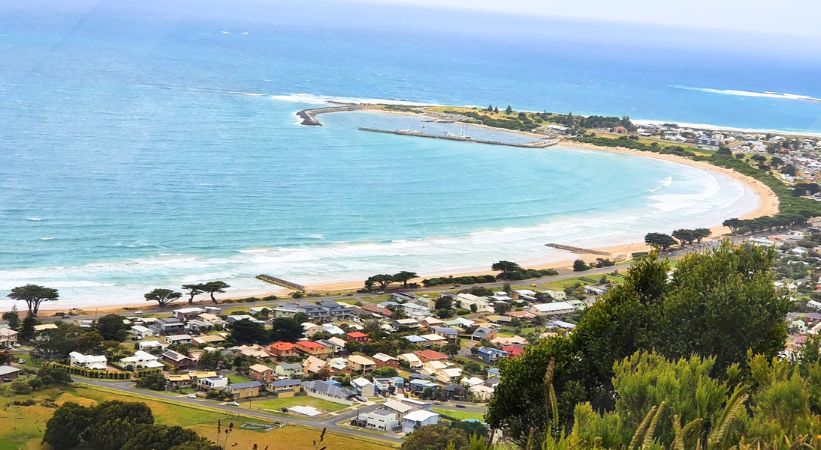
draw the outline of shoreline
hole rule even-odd
[[[709,172],[717,173],[740,182],[757,196],[757,204],[753,209],[738,218],[749,219],[777,214],[779,210],[779,200],[773,191],[763,183],[751,177],[738,173],[731,169],[716,166],[704,161],[696,161],[681,156],[643,151],[620,147],[599,146],[562,139],[555,145],[560,148],[582,151],[597,151],[630,156],[656,159],[685,165]],[[520,261],[521,266],[533,269],[561,269],[571,267],[575,259],[581,259],[589,262],[601,257],[616,260],[628,259],[631,253],[649,250],[649,246],[641,242],[625,242],[604,246],[589,246],[590,250],[607,252],[609,256],[590,254],[575,254],[569,259],[554,260],[537,259]],[[307,292],[327,294],[344,294],[352,292],[363,286],[363,280],[334,280],[304,285]],[[356,110],[379,114],[436,117],[430,113],[419,111],[398,111],[382,108],[380,104],[341,105],[337,102],[329,101],[330,105],[338,105],[327,112],[348,112]],[[233,300],[251,297],[262,297],[274,294],[284,301],[289,301],[292,290],[272,287],[270,289],[246,290],[231,293],[221,300]],[[472,267],[468,266],[421,274],[420,279],[445,276],[459,276],[482,275],[491,273],[490,268]],[[88,306],[76,308],[81,310],[103,312],[145,308],[147,303],[127,303],[98,307]],[[545,138],[543,134],[497,128],[481,124],[469,124],[474,126],[527,136]],[[718,239],[731,231],[720,224],[710,224],[711,236],[709,240]],[[50,308],[49,305],[43,305],[42,313],[50,313],[71,310],[71,306]],[[195,305],[212,304],[208,300],[196,302]],[[550,151],[551,146],[537,150]],[[185,307],[186,303],[179,303],[176,307]],[[169,310],[175,307],[171,304]]]

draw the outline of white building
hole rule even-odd
[[[402,420],[402,432],[409,433],[420,427],[430,425],[434,425],[438,423],[440,415],[431,411],[421,410],[416,410],[407,414]]]
[[[535,304],[531,306],[531,311],[529,312],[542,316],[549,316],[569,314],[574,312],[575,308],[570,304],[566,302],[555,302],[551,303]]]
[[[384,406],[380,406],[375,409],[367,413],[360,414],[357,419],[368,428],[385,431],[390,431],[399,428],[400,424],[397,413],[394,409]]]
[[[560,301],[565,300],[567,297],[567,293],[561,290],[546,290],[543,292],[552,298],[552,299]]]
[[[100,355],[85,355],[78,352],[71,352],[69,355],[70,366],[77,367],[82,367],[90,369],[105,370],[107,366],[107,357]]]
[[[129,333],[133,335],[138,339],[142,340],[148,337],[154,336],[154,332],[150,329],[142,325],[133,325],[130,330]]]
[[[160,359],[156,356],[141,350],[137,350],[132,356],[121,359],[120,364],[125,368],[129,370],[133,370],[149,368],[162,368],[165,366],[158,360]]]
[[[492,311],[489,307],[489,303],[487,297],[480,297],[472,294],[466,293],[461,293],[456,296],[456,301],[460,304],[462,308],[468,309],[472,309],[471,307],[475,305],[477,311]]]

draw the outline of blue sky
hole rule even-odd
[[[788,35],[821,37],[821,26],[817,25],[821,13],[821,1],[815,0],[628,0],[619,1],[605,0],[562,1],[548,0],[358,0],[368,3],[416,5],[436,8],[465,9],[528,15],[571,17],[579,19],[606,20],[643,23],[659,25],[686,26],[727,30],[750,31]]]

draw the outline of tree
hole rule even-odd
[[[504,302],[498,302],[494,304],[494,312],[499,315],[503,315],[510,311],[512,306],[508,303]]]
[[[511,114],[513,111],[511,106],[509,105],[508,105],[505,110],[506,115],[507,114]]]
[[[378,284],[380,289],[381,290],[385,290],[394,280],[394,275],[384,274],[378,274],[370,277],[365,281],[365,285],[368,290],[371,290],[374,284]]]
[[[579,272],[581,271],[585,271],[590,269],[590,266],[582,260],[578,259],[574,261],[573,266],[573,271]]]
[[[201,285],[203,292],[208,292],[213,303],[218,303],[215,297],[215,293],[224,293],[226,289],[230,287],[230,285],[222,281],[212,281]]]
[[[743,224],[743,221],[737,218],[732,218],[724,221],[723,220],[722,226],[729,227],[732,233],[736,233]]]
[[[513,262],[501,260],[491,265],[491,270],[503,272],[499,275],[501,279],[510,279],[514,273],[523,271],[522,267],[517,264]]]
[[[121,342],[126,340],[129,326],[125,324],[125,318],[116,314],[108,314],[98,319],[95,324],[94,327],[100,334],[104,340],[111,340]]]
[[[452,428],[442,425],[429,425],[418,428],[404,438],[401,446],[401,450],[441,450],[450,448],[461,449],[465,447],[468,443],[468,437],[466,433],[460,429]]]
[[[36,317],[39,310],[40,306],[43,301],[56,301],[59,297],[59,292],[55,289],[32,284],[28,284],[23,286],[13,288],[7,297],[13,300],[24,301],[27,305],[29,316]]]
[[[274,341],[297,342],[302,336],[304,331],[300,322],[292,318],[283,318],[277,318],[273,320],[270,340]]]
[[[696,238],[696,234],[694,230],[686,229],[678,229],[673,231],[672,236],[673,237],[683,244],[688,245],[692,244]]]
[[[198,368],[202,370],[217,370],[221,366],[224,361],[221,352],[217,351],[205,351],[200,357],[197,363]]]
[[[140,388],[153,390],[156,391],[166,391],[167,382],[162,372],[151,372],[143,376],[136,381],[136,386]]]
[[[203,284],[185,284],[187,285],[182,285],[182,289],[187,291],[187,295],[189,296],[188,300],[188,304],[193,304],[194,297],[204,292]]]
[[[32,315],[28,315],[22,320],[22,325],[20,329],[19,339],[23,341],[29,341],[35,337],[35,327],[37,324],[37,320]]]
[[[268,334],[262,325],[252,322],[248,319],[245,319],[235,322],[231,326],[231,339],[238,344],[258,344],[267,343],[269,339]]]
[[[374,377],[394,377],[398,376],[398,372],[395,368],[389,367],[383,367],[378,369],[375,369],[372,373]]]
[[[62,323],[55,329],[47,330],[41,333],[34,345],[37,352],[41,357],[49,359],[67,359],[70,352],[75,351],[82,353],[86,353],[99,354],[102,350],[102,346],[103,340],[98,331],[91,329],[88,330],[72,324]]]
[[[43,442],[48,444],[52,448],[56,450],[67,450],[75,448],[81,443],[82,438],[82,434],[88,427],[92,419],[92,413],[90,409],[73,402],[66,402],[56,410],[53,415],[46,423],[46,429],[43,438]]]
[[[441,296],[435,300],[435,310],[448,310],[452,309],[452,297],[448,296]]]
[[[156,301],[161,308],[173,302],[181,297],[183,295],[179,292],[177,292],[170,289],[159,288],[151,291],[144,296],[147,301]]]
[[[494,107],[493,112],[497,114],[499,113],[498,107]]]
[[[2,319],[8,322],[9,328],[16,331],[19,327],[21,322],[17,310],[16,306],[14,306],[11,311],[6,312],[2,314]]]
[[[645,237],[645,243],[654,247],[658,248],[662,251],[666,251],[669,247],[676,244],[678,242],[669,235],[661,233],[648,233]]]
[[[694,237],[698,243],[701,243],[702,239],[709,237],[712,233],[710,229],[706,228],[698,228],[694,230],[693,229]]]
[[[140,427],[132,433],[127,441],[123,445],[122,450],[142,450],[146,449],[157,450],[174,450],[182,448],[186,448],[200,450],[219,450],[223,447],[216,445],[212,442],[198,435],[194,431],[177,426],[151,425]]]
[[[401,271],[393,276],[393,281],[397,282],[401,282],[403,284],[403,288],[408,288],[408,283],[411,279],[418,278],[418,274],[414,272],[405,271]]]
[[[92,420],[87,429],[83,432],[82,437],[88,447],[97,450],[121,450],[132,433],[140,429],[142,425],[152,425],[154,420],[151,410],[143,403],[115,401],[106,401],[92,408]]]

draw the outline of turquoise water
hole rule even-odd
[[[90,9],[44,14],[48,1],[28,8],[0,6],[0,102],[0,236],[0,296],[16,285],[32,282],[58,287],[69,305],[138,301],[149,288],[222,278],[241,292],[269,289],[252,276],[265,272],[303,283],[362,278],[368,274],[406,270],[434,273],[486,267],[501,258],[527,262],[567,259],[567,254],[544,247],[546,241],[588,246],[638,241],[647,231],[667,231],[683,226],[708,226],[752,209],[756,196],[733,180],[690,167],[654,160],[563,148],[525,149],[366,133],[355,128],[382,124],[401,129],[407,119],[348,112],[321,116],[324,127],[299,127],[294,112],[322,101],[300,93],[464,104],[511,103],[520,108],[582,111],[636,115],[738,126],[814,129],[819,107],[813,103],[717,94],[672,87],[686,85],[767,90],[764,84],[727,85],[725,79],[697,79],[663,75],[664,64],[641,80],[622,76],[630,68],[622,61],[596,60],[613,66],[592,78],[592,62],[561,46],[535,48],[505,41],[471,46],[461,38],[432,38],[429,33],[354,32],[325,23],[296,24],[299,13],[270,25],[238,19],[182,19],[150,2],[128,14],[106,3]],[[819,95],[807,68],[805,95]],[[549,61],[533,56],[552,50]],[[745,117],[733,114],[742,101]]]

